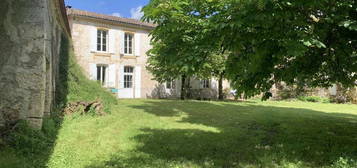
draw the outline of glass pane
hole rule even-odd
[[[124,49],[125,51],[123,52],[128,53],[128,45],[127,41],[128,43],[127,38],[127,34],[125,34],[124,45]]]
[[[124,72],[127,73],[133,73],[133,69],[135,68],[129,66],[125,66],[127,67],[124,67]]]
[[[101,30],[97,30],[97,37],[100,38],[101,38]]]
[[[132,54],[132,35],[130,35],[129,38],[129,54]]]
[[[104,31],[102,31],[103,35],[103,38],[106,38],[107,35],[107,31],[102,30]]]
[[[175,81],[173,81],[172,84],[172,88],[175,89],[176,87]]]
[[[107,43],[107,41],[105,37],[103,37],[103,42],[102,42],[105,46]]]
[[[101,30],[97,30],[97,43],[100,44],[101,42]]]
[[[209,88],[209,85],[210,81],[208,80],[204,80],[204,86],[203,87],[205,88]]]
[[[129,88],[132,88],[132,80],[133,76],[131,75],[127,76],[129,77]]]
[[[100,81],[101,79],[101,67],[99,66],[97,66],[97,80]]]
[[[101,44],[101,38],[99,36],[97,39],[97,44]]]
[[[124,88],[132,88],[132,80],[133,76],[131,75],[124,75]]]
[[[105,81],[106,75],[106,67],[103,66],[102,69],[103,69],[102,72],[102,83],[106,82]]]
[[[167,89],[171,89],[171,82],[166,82],[166,87]]]

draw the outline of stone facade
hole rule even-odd
[[[0,114],[0,128],[20,119],[27,120],[32,127],[40,129],[42,125],[42,119],[45,115],[49,115],[52,108],[54,97],[56,77],[58,69],[57,65],[59,58],[60,40],[62,35],[69,37],[69,27],[65,12],[65,9],[63,0],[2,0],[0,3],[0,53]]]
[[[149,34],[151,30],[155,28],[155,25],[131,19],[117,17],[104,15],[75,9],[68,9],[69,19],[75,54],[78,62],[84,70],[89,78],[93,80],[100,79],[104,86],[114,91],[118,98],[178,98],[180,95],[180,80],[174,80],[174,87],[166,88],[166,84],[160,84],[157,82],[146,68],[147,58],[146,52],[151,48]],[[133,36],[132,43],[133,54],[126,54],[125,49],[125,34],[130,34]],[[98,42],[102,44],[102,40],[97,40],[102,38],[101,31],[106,31],[106,51],[98,51]],[[191,79],[191,87],[195,89],[200,89],[201,84],[199,80]],[[210,89],[212,93],[217,93],[217,80],[211,80]],[[132,84],[129,88],[126,84],[128,80],[126,76],[132,76]],[[133,67],[133,73],[125,73],[125,67]],[[225,82],[225,87],[228,87],[229,83]],[[105,79],[102,80],[103,75]]]

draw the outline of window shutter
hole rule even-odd
[[[120,32],[120,36],[119,34],[120,40],[120,45],[119,43],[120,47],[119,46],[120,49],[120,54],[123,55],[124,55],[124,46],[125,32],[121,31]]]
[[[93,26],[90,30],[91,31],[90,34],[90,40],[91,38],[90,43],[90,51],[94,51],[93,52],[97,51],[97,28]]]
[[[97,78],[97,68],[96,64],[91,63],[90,65],[89,63],[90,69],[90,79],[92,80],[96,80]]]
[[[115,88],[116,74],[116,66],[115,64],[111,64],[110,66],[109,64],[108,71],[108,77],[107,86],[110,87]]]
[[[116,37],[115,32],[115,30],[111,29],[107,32],[109,33],[108,37],[109,35],[109,52],[111,53],[115,53],[115,35]]]
[[[120,70],[119,74],[120,74],[119,84],[119,88],[123,89],[124,87],[124,65],[120,65],[119,71]]]
[[[180,77],[175,80],[176,82],[175,94],[177,95],[177,98],[180,97],[181,93],[182,82],[182,78]]]
[[[204,80],[199,80],[199,89],[203,89],[204,87],[203,88],[204,82]]]
[[[141,53],[141,38],[140,33],[135,33],[134,37],[135,45],[134,44],[135,54],[134,52],[135,56],[139,57],[141,55],[140,51]]]
[[[211,79],[213,80],[209,80],[211,81],[210,84],[210,88],[213,89],[217,89],[218,87],[217,82],[218,84],[217,80]]]
[[[335,83],[333,86],[329,88],[330,95],[335,96],[337,93],[337,86]]]
[[[141,68],[140,66],[136,66],[135,69],[135,98],[141,98]]]

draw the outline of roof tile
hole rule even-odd
[[[147,28],[151,28],[151,29],[156,27],[156,25],[152,23],[144,22],[134,19],[125,18],[114,16],[106,15],[92,12],[75,9],[74,9],[70,8],[72,9],[67,9],[67,14],[70,16],[79,16],[105,20],[118,23],[125,24]]]

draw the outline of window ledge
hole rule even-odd
[[[102,51],[97,51],[91,50],[91,53],[108,53],[110,52]]]
[[[114,55],[114,53],[106,52],[95,51],[91,51],[91,53],[92,53],[96,56],[106,56],[111,57],[109,56]]]
[[[135,59],[138,58],[134,55],[133,55],[129,54],[131,55],[125,54],[121,56],[124,58],[131,59]]]

